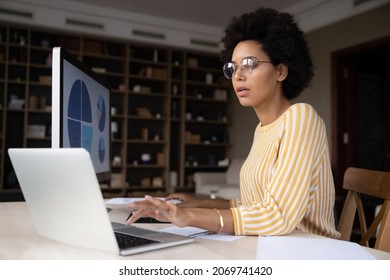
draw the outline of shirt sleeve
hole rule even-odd
[[[230,202],[230,207],[232,208],[241,206],[241,201],[238,199],[231,199]]]

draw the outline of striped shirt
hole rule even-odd
[[[271,124],[264,126],[258,125],[255,131],[253,143],[249,154],[240,171],[240,188],[241,200],[231,200],[231,209],[234,221],[235,235],[282,235],[287,234],[296,229],[306,232],[339,239],[340,234],[336,231],[334,221],[334,209],[335,191],[329,156],[325,126],[322,120],[313,107],[307,104],[299,103],[292,106]]]

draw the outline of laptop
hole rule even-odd
[[[179,235],[148,230],[133,226],[111,222],[100,188],[89,153],[84,148],[63,148],[59,149],[47,148],[10,148],[8,152],[19,182],[35,227],[38,233],[43,236],[70,244],[121,255],[129,255],[193,242],[193,238]],[[141,244],[126,246],[119,245],[118,240],[127,239],[129,235],[131,239],[137,239]]]

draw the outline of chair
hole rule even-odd
[[[376,233],[376,238],[374,248],[377,249],[390,252],[390,172],[383,172],[351,167],[346,170],[344,175],[343,188],[348,191],[338,225],[338,230],[341,234],[341,240],[350,240],[356,212],[358,212],[359,221],[362,238],[358,244],[369,247],[369,241]],[[383,203],[378,213],[367,230],[366,220],[361,195],[383,199]]]
[[[239,198],[240,194],[240,190],[239,175],[241,167],[245,159],[233,159],[230,164],[226,172],[198,172],[194,173],[195,190],[195,194],[209,196],[215,195],[217,197],[226,199]]]

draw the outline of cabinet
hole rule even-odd
[[[17,181],[7,154],[7,149],[11,147],[51,147],[51,51],[53,46],[62,46],[109,82],[112,88],[111,101],[112,141],[111,146],[112,168],[112,180],[107,184],[101,184],[106,197],[139,193],[165,193],[175,191],[192,191],[192,174],[197,171],[225,170],[224,160],[229,158],[232,146],[230,134],[232,121],[230,84],[224,80],[219,59],[217,54],[104,38],[98,38],[83,34],[72,34],[56,30],[24,27],[6,23],[0,23],[0,153],[1,181],[0,193],[19,190]]]

